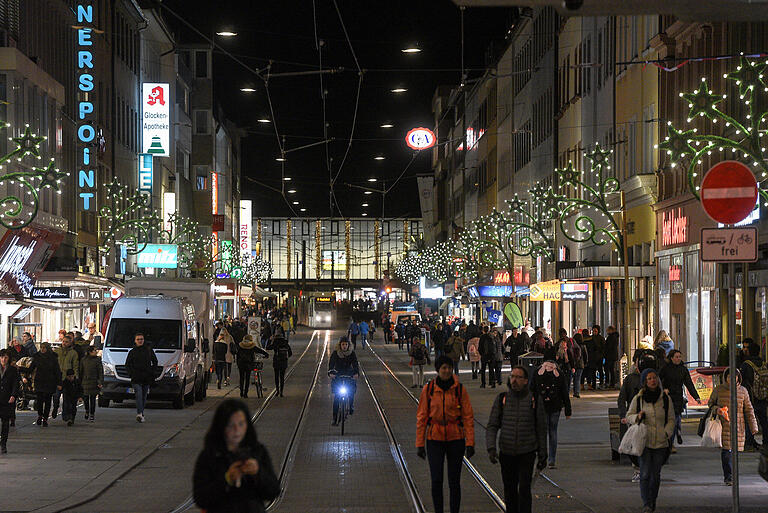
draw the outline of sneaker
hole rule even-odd
[[[93,415],[90,415],[89,418],[89,422],[91,422],[91,423],[95,422],[95,419]]]
[[[724,480],[724,484],[727,486],[732,486],[733,484],[732,478],[729,478]]]
[[[136,417],[137,422],[141,423],[142,421],[143,415],[141,414],[137,414]]]
[[[43,418],[40,416],[39,416],[36,421],[35,424],[39,426],[41,426],[43,421]]]
[[[631,482],[636,483],[640,482],[640,472],[637,470],[635,470],[632,477]]]
[[[549,463],[548,466],[549,469],[556,469],[557,467],[557,465],[553,462],[554,463]]]
[[[683,440],[681,434],[678,433],[677,437],[677,441],[678,445],[682,445],[683,444]]]
[[[144,423],[145,422],[145,418],[143,414],[140,415],[140,419],[139,421],[140,423]]]
[[[580,394],[574,394],[573,397],[576,398],[580,398]]]

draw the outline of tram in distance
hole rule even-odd
[[[335,323],[335,305],[332,297],[317,296],[309,298],[309,305],[307,323],[309,327],[316,328],[332,328]]]

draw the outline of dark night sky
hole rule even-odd
[[[382,180],[394,181],[411,161],[412,153],[403,142],[406,131],[418,125],[432,127],[431,100],[437,85],[459,83],[461,59],[460,10],[448,0],[384,1],[336,0],[363,74],[354,139],[335,186],[336,214],[354,218],[365,212],[372,216],[381,215],[381,194],[364,195],[349,185],[381,187]],[[217,38],[217,43],[253,68],[265,68],[272,59],[272,73],[319,70],[311,1],[231,1],[167,0],[163,3],[205,34],[228,29],[239,34],[233,38]],[[281,163],[274,160],[280,153],[273,125],[258,122],[259,117],[272,119],[263,81],[219,51],[214,56],[215,94],[228,117],[249,134],[242,142],[243,197],[254,199],[254,216],[293,215],[281,194],[268,188],[281,188]],[[343,72],[322,75],[326,98],[326,117],[329,137],[335,139],[327,146],[333,172],[336,176],[348,146],[359,79],[356,66],[332,0],[315,0],[318,39],[323,40],[323,69],[344,67]],[[320,92],[320,74],[270,78],[269,87],[277,127],[287,150],[323,140],[323,104]],[[329,175],[324,144],[288,154],[284,174],[291,177],[284,190],[295,189],[295,194],[285,194],[298,216],[329,216]],[[491,41],[502,42],[511,15],[508,9],[468,9],[465,13],[465,67],[478,70],[484,66],[486,51]],[[387,196],[385,216],[420,215],[415,175],[431,170],[430,153],[425,151],[416,158],[402,178]],[[163,14],[181,42],[198,42],[202,40],[167,12]],[[423,52],[405,55],[400,49],[417,44]],[[399,86],[409,90],[398,95],[389,91]],[[243,94],[241,87],[254,87],[256,92]],[[379,128],[382,123],[393,123],[393,129]],[[387,158],[381,161],[373,160],[378,154]],[[378,182],[370,184],[368,178],[378,178]]]

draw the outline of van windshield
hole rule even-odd
[[[154,349],[172,349],[177,350],[181,349],[182,324],[180,320],[142,319],[113,318],[110,323],[105,347],[122,348],[134,348],[134,334],[143,333],[145,337],[145,342]]]

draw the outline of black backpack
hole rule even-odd
[[[537,382],[537,393],[546,411],[556,410],[559,408],[554,408],[552,405],[556,402],[559,394],[559,383],[553,372],[549,371],[538,377]]]

